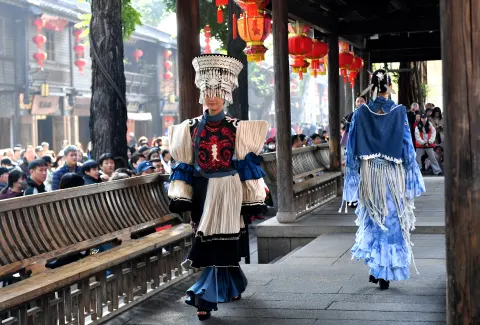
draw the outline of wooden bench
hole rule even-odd
[[[293,177],[292,181],[294,185],[292,194],[295,201],[295,209],[297,214],[297,218],[338,196],[338,190],[341,186],[342,176],[341,172],[332,172],[328,171],[329,165],[329,148],[327,143],[320,145],[294,149],[293,148],[292,159]],[[269,214],[275,215],[277,208],[277,169],[276,152],[272,153],[262,154],[262,167],[266,173],[265,181],[271,193],[274,204],[274,208],[269,210]]]
[[[0,278],[16,273],[24,274],[27,279],[0,289],[0,306],[1,324],[82,324],[103,321],[183,278],[189,274],[180,265],[190,246],[192,233],[190,226],[183,223],[182,217],[168,212],[168,200],[163,185],[168,176],[151,175],[112,182],[2,201],[0,205]],[[80,252],[111,242],[115,243],[115,247],[105,252],[89,256],[67,265],[53,269],[47,269],[45,265],[49,261],[75,256]],[[173,227],[155,234],[155,228],[169,223]]]

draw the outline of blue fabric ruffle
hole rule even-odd
[[[204,269],[200,279],[187,290],[187,296],[186,303],[197,308],[207,310],[217,310],[217,303],[224,303],[230,301],[244,292],[247,285],[247,280],[240,267],[224,267],[220,268],[212,267],[208,267]]]
[[[261,161],[261,157],[250,151],[246,156],[244,160],[234,160],[235,167],[239,174],[240,178],[242,182],[249,180],[253,180],[262,178],[267,175],[260,166]]]
[[[184,163],[176,163],[172,168],[172,172],[170,176],[170,181],[176,180],[180,180],[185,182],[188,184],[192,185],[193,183],[193,177],[194,167],[195,166]]]
[[[410,276],[409,268],[410,264],[411,256],[409,256],[408,249],[403,236],[395,206],[390,193],[387,193],[387,203],[389,213],[385,220],[385,225],[389,231],[383,231],[369,216],[365,208],[357,208],[360,226],[357,232],[356,241],[351,250],[353,257],[358,260],[363,259],[370,268],[370,274],[377,278],[389,281],[407,280]]]

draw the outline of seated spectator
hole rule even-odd
[[[151,148],[148,154],[148,160],[151,161],[156,159],[160,159],[160,149],[157,147]]]
[[[138,145],[141,147],[144,146],[148,146],[148,138],[145,136],[141,136],[143,137],[140,137],[138,141]]]
[[[92,160],[88,160],[82,165],[81,170],[81,176],[83,177],[85,185],[89,185],[101,183],[102,181],[100,177],[99,166],[99,165],[96,161]]]
[[[8,175],[8,181],[7,185],[4,189],[0,191],[0,200],[13,198],[23,196],[24,191],[27,187],[26,176],[22,171],[16,170],[12,170]]]
[[[125,173],[114,172],[113,177],[112,175],[111,181],[126,179],[132,177],[127,174]]]
[[[276,143],[275,138],[268,138],[266,141],[266,145],[265,152],[275,152],[276,150]]]
[[[66,189],[70,188],[79,187],[85,185],[84,179],[81,175],[73,173],[67,173],[62,176],[62,177],[60,181],[59,189]]]
[[[151,162],[153,167],[154,167],[154,172],[156,173],[165,174],[165,170],[162,163],[161,159],[157,158],[159,159],[154,159],[149,162]]]
[[[53,173],[52,182],[52,191],[58,190],[60,185],[60,181],[65,174],[69,173],[73,173],[80,174],[80,168],[77,163],[77,148],[74,146],[67,146],[64,150],[64,157],[65,163],[63,167],[59,168]]]
[[[0,191],[2,190],[8,186],[9,170],[8,168],[4,167],[0,167]]]
[[[172,172],[172,158],[170,152],[167,150],[163,150],[161,154],[162,163],[166,174],[171,174]]]
[[[313,146],[314,145],[318,145],[323,143],[322,140],[321,136],[318,134],[316,133],[311,136]]]
[[[79,165],[81,166],[85,160],[86,156],[85,158],[83,151],[81,149],[77,148],[77,160]]]
[[[52,191],[53,172],[52,167],[53,169],[53,159],[52,157],[48,155],[45,155],[41,158],[46,162],[47,166],[47,177],[45,182],[44,182],[46,190],[48,191]]]
[[[126,174],[130,177],[136,176],[136,173],[133,171],[127,168],[120,168],[116,170],[115,169],[115,173]]]
[[[147,146],[143,146],[138,149],[138,153],[144,156],[145,159],[148,159],[149,150],[150,150]]]
[[[37,158],[42,158],[44,154],[44,150],[42,146],[37,146],[35,149],[35,154]]]
[[[103,181],[109,181],[113,174],[115,169],[115,163],[114,156],[110,153],[106,153],[102,155],[101,155],[99,159],[99,166],[101,170],[100,177]]]
[[[322,142],[320,143],[328,143],[328,132],[326,131],[322,131],[321,140]]]
[[[292,135],[292,149],[301,148],[303,146],[302,143],[301,139],[300,139],[299,135]]]
[[[28,176],[29,174],[29,164],[36,159],[35,152],[35,148],[34,150],[33,146],[28,146],[24,153],[23,154],[22,165],[21,163],[20,167],[24,173]]]
[[[300,134],[298,135],[302,143],[302,146],[307,146],[308,140],[307,136],[304,134]]]
[[[32,161],[29,165],[28,170],[29,168],[30,175],[27,179],[27,188],[24,193],[25,196],[42,193],[46,192],[44,183],[46,179],[47,175],[47,165],[44,159],[37,159]]]
[[[42,142],[41,145],[43,149],[44,153],[45,154],[50,151],[49,147],[49,143],[47,142]]]
[[[155,139],[152,144],[153,147],[158,147],[159,149],[162,145],[162,139],[163,138],[159,137]]]
[[[6,157],[2,158],[4,159],[1,159],[0,165],[1,167],[10,168],[14,167],[14,166],[10,158]]]
[[[151,174],[154,172],[154,168],[151,162],[147,161],[142,161],[138,166],[137,171],[137,175],[139,176],[143,176]]]
[[[137,170],[138,166],[140,163],[145,161],[146,160],[144,156],[138,153],[134,153],[136,154],[133,154],[130,160],[131,166],[134,170]]]

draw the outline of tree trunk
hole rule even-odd
[[[232,17],[235,13],[237,20],[242,12],[237,4],[233,0],[229,0],[228,9],[229,34],[228,39],[228,55],[236,58],[242,62],[244,66],[243,70],[240,73],[238,78],[239,86],[233,93],[233,104],[228,107],[228,113],[234,117],[243,120],[248,120],[249,116],[248,89],[248,63],[247,58],[243,51],[246,46],[246,44],[238,35],[236,39],[233,39],[232,34],[233,28]]]
[[[426,97],[423,86],[427,84],[427,62],[400,62],[400,73],[398,82],[399,86],[398,102],[409,107],[414,101],[420,104],[420,108],[424,108]],[[410,69],[412,71],[402,71]]]
[[[122,34],[121,1],[117,0],[96,0],[91,2],[92,19],[90,25],[90,38],[92,65],[92,93],[90,121],[90,130],[93,149],[93,158],[97,159],[104,153],[110,153],[117,157],[127,158],[127,143],[126,134],[127,130],[126,85],[124,73],[124,50]]]

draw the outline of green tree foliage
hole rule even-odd
[[[132,5],[141,15],[141,19],[142,23],[148,25],[156,27],[160,24],[165,15],[166,11],[166,6],[164,0],[136,0]]]
[[[223,12],[224,22],[220,24],[217,21],[217,8],[215,5],[215,0],[194,0],[199,1],[200,19],[200,25],[202,28],[207,25],[210,25],[211,29],[211,35],[221,42],[222,46],[222,49],[225,49],[227,44],[228,38],[228,9],[223,7]],[[152,0],[155,1],[163,1],[166,7],[167,12],[176,12],[176,0]]]

